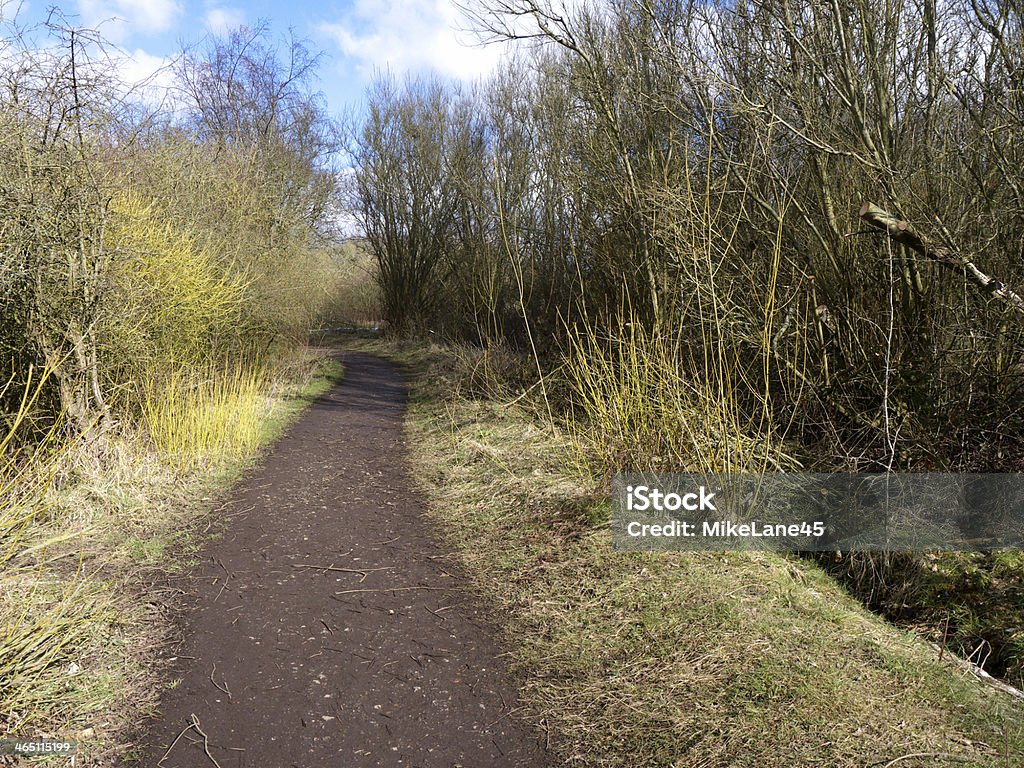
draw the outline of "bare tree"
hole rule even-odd
[[[454,147],[453,120],[454,98],[437,80],[410,80],[401,88],[390,78],[380,78],[369,94],[368,114],[352,149],[356,167],[356,183],[363,226],[377,259],[384,310],[393,331],[398,334],[427,331],[438,318],[437,311],[445,299],[441,293],[443,263],[454,242],[458,199],[456,178],[450,172],[449,153]]]

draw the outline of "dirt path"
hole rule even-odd
[[[410,483],[401,428],[405,394],[397,368],[367,354],[345,353],[346,380],[317,402],[266,459],[264,466],[236,488],[227,511],[234,515],[219,539],[209,545],[189,585],[195,604],[185,619],[183,647],[177,649],[180,683],[163,695],[160,718],[149,727],[137,765],[147,768],[251,768],[391,766],[451,767],[540,766],[549,764],[538,736],[509,716],[516,702],[494,645],[480,622],[473,600],[422,515],[423,504]]]

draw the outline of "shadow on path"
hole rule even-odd
[[[423,516],[423,502],[411,487],[402,432],[405,392],[398,369],[384,360],[356,353],[343,353],[345,380],[317,402],[232,495],[222,536],[208,546],[188,586],[195,605],[184,619],[184,646],[177,649],[180,683],[163,695],[160,717],[149,726],[137,766],[175,768],[243,768],[406,766],[429,768],[548,765],[548,759],[536,734],[510,717],[516,697],[497,658],[498,650],[476,620],[473,599],[459,575],[446,570],[444,555]]]

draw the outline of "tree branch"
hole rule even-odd
[[[934,244],[915,230],[912,224],[876,206],[869,202],[865,202],[860,211],[860,218],[873,227],[887,233],[890,238],[914,251],[947,267],[962,272],[973,282],[987,292],[1024,316],[1024,299],[1004,283],[982,272],[970,259],[957,253],[951,248]]]

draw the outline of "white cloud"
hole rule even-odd
[[[245,24],[245,15],[242,9],[226,7],[214,7],[207,11],[205,18],[206,27],[213,33],[220,35],[236,29]]]
[[[478,47],[471,33],[461,30],[465,23],[452,0],[356,0],[351,9],[339,21],[320,25],[320,31],[330,37],[345,55],[355,60],[364,77],[376,69],[388,68],[394,71],[433,69],[443,75],[457,79],[470,80],[493,71],[501,56],[501,46]]]
[[[177,0],[78,0],[79,11],[83,24],[89,27],[99,28],[104,37],[115,43],[121,43],[135,33],[151,34],[166,31],[183,9]]]
[[[141,84],[151,80],[158,80],[162,79],[170,83],[170,73],[166,69],[171,61],[167,58],[153,55],[141,49],[136,49],[131,52],[125,52],[124,56],[118,58],[118,70],[125,82],[130,85]]]
[[[115,65],[122,82],[133,90],[135,97],[152,107],[166,102],[171,95],[175,79],[170,67],[171,59],[153,55],[141,49],[137,49],[131,52],[124,51],[113,57]]]

